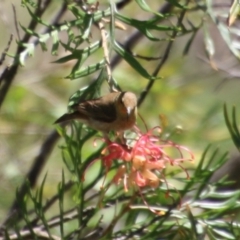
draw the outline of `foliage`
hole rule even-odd
[[[232,218],[232,214],[239,211],[239,190],[220,192],[221,187],[230,184],[225,175],[217,183],[211,183],[212,176],[228,159],[227,154],[208,146],[202,154],[196,167],[185,167],[191,178],[186,177],[184,171],[175,168],[162,170],[161,184],[156,188],[132,188],[127,193],[121,185],[114,185],[112,179],[122,164],[114,160],[108,170],[100,160],[105,146],[95,131],[80,123],[74,122],[54,127],[43,144],[33,167],[26,176],[22,185],[16,190],[16,199],[1,226],[0,239],[177,239],[238,239],[240,235],[239,230],[239,220]],[[1,64],[7,55],[13,58],[12,66],[5,69],[0,79],[0,107],[3,103],[19,66],[27,66],[28,58],[38,54],[38,48],[55,56],[53,63],[61,67],[70,63],[71,69],[64,81],[73,80],[81,82],[81,87],[69,98],[68,109],[80,101],[101,96],[106,82],[111,91],[126,89],[128,78],[123,84],[113,72],[121,60],[125,61],[130,69],[135,71],[141,81],[133,87],[139,92],[138,107],[150,97],[154,84],[163,81],[162,70],[168,61],[170,53],[174,48],[174,42],[184,37],[184,45],[181,49],[183,55],[187,56],[198,32],[204,30],[205,54],[213,70],[219,69],[214,58],[216,48],[209,29],[208,16],[214,22],[227,46],[235,57],[239,59],[239,51],[237,45],[231,45],[238,8],[236,1],[229,8],[229,26],[224,25],[222,21],[218,21],[217,12],[212,5],[212,1],[169,1],[151,4],[143,0],[135,0],[133,5],[145,13],[144,18],[122,11],[131,1],[122,1],[116,4],[111,1],[105,3],[99,2],[87,3],[87,1],[60,1],[55,3],[60,9],[51,23],[45,16],[51,1],[30,1],[26,0],[21,2],[31,19],[29,26],[19,24],[25,36],[19,40],[16,54],[9,54],[10,41],[1,59]],[[35,184],[43,165],[60,137],[64,139],[64,143],[58,148],[65,167],[62,171],[60,181],[50,199],[45,199],[44,194],[48,173],[40,180],[41,184],[34,190]],[[240,136],[237,124],[236,108],[232,108],[232,119],[228,114],[226,105],[224,105],[224,116],[228,130],[235,145],[239,151]],[[161,137],[165,142],[178,139],[178,129],[168,125],[165,117],[160,115],[161,127]],[[147,49],[163,43],[164,49],[161,56],[155,56],[158,52],[146,56],[144,50],[135,50],[134,46],[143,36],[147,42]],[[71,15],[71,20],[59,21],[64,13]],[[132,132],[126,132],[126,138],[133,139]],[[62,50],[66,51],[64,56],[57,57]],[[190,16],[197,13],[199,21]],[[148,123],[147,114],[142,120]]]

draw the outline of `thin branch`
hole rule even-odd
[[[62,222],[60,221],[67,222],[68,222],[78,218],[79,217],[79,213],[75,206],[74,208],[71,209],[65,212],[64,213],[63,220],[62,217],[61,219],[59,215],[55,216],[48,221],[48,227],[51,228],[52,228],[56,226],[60,226],[58,225]],[[81,216],[84,220],[82,224],[83,227],[85,227],[88,221],[92,218],[95,213],[95,206],[89,206],[85,208],[82,216]],[[38,228],[45,230],[45,226],[42,224],[37,226],[39,227]]]
[[[109,85],[111,91],[114,91],[114,84],[112,84],[112,73],[110,64],[109,53],[108,46],[107,35],[107,31],[105,29],[103,21],[99,21],[98,24],[99,29],[100,29],[102,41],[102,46],[104,54],[104,56],[106,64],[106,68],[108,77],[107,81]]]
[[[20,40],[20,34],[17,22],[16,9],[13,3],[12,5],[14,18],[14,22],[17,34],[18,38],[19,42]]]
[[[37,237],[41,238],[46,239],[61,240],[61,238],[57,236],[51,235],[50,237],[49,234],[47,232],[40,230],[42,229],[37,228],[33,228],[32,230]],[[8,239],[12,240],[19,239],[19,235],[20,234],[21,239],[25,239],[23,238],[29,239],[29,237],[35,237],[33,236],[32,235],[32,234],[30,230],[21,230],[23,231],[19,231],[19,234],[15,234],[10,235]],[[7,238],[1,237],[0,236],[0,240],[4,240]]]
[[[117,91],[118,90],[114,87],[114,83],[112,79],[112,72],[110,62],[108,44],[108,34],[105,28],[104,22],[108,22],[108,19],[103,18],[98,22],[96,24],[100,31],[102,43],[103,53],[105,61],[106,69],[108,78],[107,79],[108,84],[111,92],[113,91]],[[91,14],[97,11],[99,3],[98,2],[95,4],[87,4],[85,1],[84,5],[82,1],[78,1],[78,3],[82,10],[86,12],[87,14]],[[111,21],[110,24],[112,24]]]
[[[0,65],[2,65],[5,60],[6,54],[10,47],[11,43],[13,39],[13,35],[11,34],[8,42],[6,47],[1,55],[0,60]],[[0,84],[2,79],[3,78],[0,78]]]
[[[117,3],[116,4],[117,9],[119,10],[123,8],[128,4],[132,2],[132,0],[122,0]]]
[[[171,39],[168,44],[164,54],[161,60],[154,71],[152,75],[152,76],[156,77],[161,69],[163,65],[164,65],[168,58],[170,53],[170,51],[174,42],[175,38],[176,37],[178,32],[175,30],[174,30],[170,38]],[[138,100],[138,106],[140,106],[142,104],[150,90],[154,84],[155,82],[154,80],[150,80],[147,85],[146,87],[142,92]],[[180,16],[178,20],[177,26],[181,26],[182,22],[186,12],[186,10],[185,10],[183,11],[182,11]],[[186,5],[187,6],[188,2]]]

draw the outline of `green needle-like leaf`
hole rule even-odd
[[[228,115],[226,104],[224,104],[224,115],[225,121],[231,136],[234,143],[238,150],[240,150],[240,135],[236,121],[236,118],[235,107],[233,107],[232,112],[232,124],[231,122]]]
[[[114,42],[114,46],[113,47],[116,52],[122,57],[141,75],[145,78],[150,79],[148,80],[153,80],[157,79],[149,74],[135,58],[128,52],[123,48],[116,42]]]
[[[161,14],[152,10],[147,3],[143,0],[136,0],[136,1],[141,8],[145,11],[148,12],[153,13],[161,17],[163,17],[165,16]]]
[[[77,70],[73,72],[68,76],[65,78],[68,78],[72,80],[86,76],[87,76],[101,69],[105,66],[105,61],[104,59],[99,62],[95,64],[93,64],[83,68],[84,69]]]

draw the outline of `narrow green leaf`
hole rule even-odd
[[[27,28],[21,25],[21,24],[20,22],[20,26],[24,31],[25,32],[32,36],[37,36],[35,37],[39,38],[39,34],[30,29]]]
[[[195,220],[195,218],[191,211],[190,207],[187,206],[187,212],[188,218],[190,222],[191,226],[191,234],[192,240],[198,239],[197,238],[198,234],[197,229],[197,224]]]
[[[77,25],[81,25],[82,19],[84,19],[85,15],[87,15],[86,13],[81,10],[77,7],[73,5],[71,7],[69,4],[68,8],[75,16],[78,20],[80,20],[77,24]],[[110,8],[105,9],[107,10],[101,11],[100,10],[91,15],[93,19],[94,22],[98,22],[100,20],[104,17],[109,17],[111,13]],[[76,23],[73,23],[76,21],[72,21],[69,23],[74,24],[75,27],[76,25]],[[89,13],[88,15],[90,15]]]
[[[236,108],[234,105],[232,111],[233,126],[233,127],[235,131],[235,135],[238,140],[239,143],[240,143],[240,134],[238,128],[236,114]],[[239,148],[240,148],[240,144],[239,144]]]
[[[60,218],[60,228],[61,238],[64,239],[64,194],[65,178],[64,172],[62,169],[62,180],[58,185],[59,202]]]
[[[206,25],[204,25],[204,35],[205,47],[209,57],[212,57],[213,56],[215,52],[214,43],[210,35]]]
[[[214,43],[212,39],[208,30],[208,27],[205,23],[204,26],[204,38],[205,48],[207,55],[207,56],[212,67],[212,68],[216,70],[217,69],[216,65],[213,60],[213,57],[215,53],[215,48]]]
[[[9,237],[8,229],[4,228],[3,229],[4,233],[4,237],[6,237],[3,239],[10,240],[11,240],[10,235]],[[20,235],[19,237],[19,233],[18,235],[19,231],[17,231],[18,239],[22,239],[22,238]],[[17,227],[16,229],[18,229]],[[20,236],[21,238],[19,238]]]
[[[142,9],[145,11],[155,14],[161,17],[163,17],[165,16],[161,14],[152,10],[144,0],[136,0],[136,1],[141,8]]]
[[[110,36],[110,41],[111,45],[113,45],[115,40],[115,16],[117,13],[116,7],[113,1],[110,1],[110,14],[111,12],[110,19],[110,24],[109,28]]]
[[[236,240],[236,238],[231,234],[227,232],[227,228],[226,230],[222,229],[212,228],[213,232],[215,232],[219,237],[223,237],[220,239],[231,240]]]
[[[145,28],[153,30],[168,31],[177,30],[177,28],[176,27],[172,27],[168,26],[160,25],[157,23],[162,19],[159,17],[154,17],[150,19],[145,21],[129,18],[126,17],[118,13],[115,13],[115,17],[119,20],[131,26],[138,27],[136,28],[141,28],[145,27]]]
[[[31,233],[31,236],[34,237],[35,235],[33,229],[33,227],[30,222],[27,206],[28,202],[28,195],[32,200],[33,195],[32,195],[30,186],[28,178],[26,181],[25,179],[26,191],[26,195],[23,197],[19,197],[19,191],[17,188],[16,193],[16,199],[19,206],[19,210],[21,214],[21,216],[23,216],[24,221],[25,221],[28,228]]]
[[[235,22],[240,12],[240,4],[239,0],[233,0],[229,13],[227,21],[229,27]]]
[[[57,60],[51,63],[60,63],[61,64],[72,60],[77,59],[77,55],[76,57],[75,54],[72,54],[68,55],[64,57],[60,58]]]
[[[200,162],[200,166],[198,166],[196,170],[194,175],[197,177],[199,184],[196,192],[194,196],[194,199],[199,199],[199,197],[202,192],[206,187],[206,182],[209,182],[210,178],[211,178],[213,173],[219,168],[227,161],[227,157],[228,153],[224,153],[221,157],[220,156],[217,162],[214,160],[219,156],[217,155],[219,151],[218,149],[214,150],[210,157],[208,159],[205,166],[203,166],[203,162],[202,160],[206,159],[206,154],[209,149],[209,146],[203,154],[203,156]],[[213,164],[214,161],[214,166]]]
[[[45,42],[39,42],[41,47],[42,51],[48,51],[47,46]]]
[[[73,173],[74,172],[74,168],[72,164],[68,159],[69,159],[69,155],[67,149],[65,147],[61,147],[61,150],[62,148],[61,154],[63,161],[64,162],[66,166],[69,171],[69,172]]]
[[[71,106],[84,100],[91,99],[95,98],[100,97],[100,91],[102,83],[107,79],[107,75],[106,70],[107,69],[103,68],[100,73],[97,79],[87,86],[84,87],[80,89],[76,92],[70,97],[68,106],[70,110],[71,108]]]
[[[231,33],[229,30],[229,28],[222,23],[220,22],[219,21],[218,25],[217,25],[223,39],[226,43],[228,47],[235,56],[239,59],[240,57],[240,53],[238,49],[237,49],[233,43]]]
[[[104,17],[109,17],[111,14],[111,9],[109,8],[103,11],[98,11],[93,14],[93,16],[94,22],[98,22],[100,20]]]
[[[87,76],[101,69],[105,66],[105,60],[101,60],[100,62],[92,65],[90,65],[84,68],[77,71],[75,71],[65,78],[68,78],[72,80],[86,76]]]
[[[19,57],[19,61],[22,67],[23,65],[24,67],[24,63],[27,56],[32,56],[34,55],[35,45],[33,43],[29,43],[27,44],[23,44],[23,45],[25,48],[25,50],[20,53]]]
[[[85,40],[86,39],[88,39],[91,32],[91,28],[93,21],[92,15],[86,14],[84,18],[82,26],[84,29],[83,28],[83,33],[81,37],[81,38]]]
[[[207,227],[209,228],[206,228],[207,235],[209,239],[210,240],[216,240],[216,237],[214,233],[213,235],[212,227]]]
[[[67,44],[65,44],[67,47],[72,48],[70,47],[72,43],[73,43],[75,39],[75,35],[72,29],[73,28],[69,28],[67,31],[68,36],[68,40]],[[61,42],[60,42],[62,46],[63,44],[62,40]],[[83,43],[83,38],[82,41]]]
[[[80,18],[81,18],[86,14],[81,10],[82,9],[78,7],[73,5],[68,5],[68,9],[73,13],[75,17],[79,19]]]
[[[114,16],[119,20],[127,24],[136,28],[141,32],[149,39],[152,41],[158,41],[161,39],[153,37],[149,30],[168,31],[177,30],[175,27],[163,26],[156,23],[160,20],[158,16],[156,19],[156,17],[146,21],[142,21],[130,18],[128,18],[124,16],[119,14],[120,13],[115,13],[115,15]]]
[[[72,78],[69,76],[75,76],[76,73],[76,76],[82,76],[80,75],[82,74],[78,75],[82,70],[79,70],[82,65],[88,57],[88,56],[92,54],[101,47],[101,45],[100,41],[97,41],[97,42],[82,50],[76,50],[69,47],[66,44],[62,43],[64,47],[69,48],[69,51],[73,52],[72,55],[69,55],[60,59],[55,62],[60,63],[74,59],[78,59],[78,60],[74,66],[73,65],[72,71],[68,77],[65,78]],[[91,70],[93,70],[92,68]],[[73,79],[75,79],[74,77]]]
[[[53,31],[50,33],[52,37],[53,41],[52,51],[51,49],[51,51],[52,55],[56,55],[57,53],[57,52],[59,45],[58,31],[54,30],[56,31]]]
[[[189,51],[194,39],[195,39],[197,31],[193,31],[192,35],[191,36],[187,42],[185,46],[183,51],[183,55],[187,55]]]
[[[62,43],[61,43],[64,47],[67,50],[73,53],[69,55],[68,55],[57,60],[52,63],[64,63],[71,60],[76,59],[80,59],[81,57],[81,64],[80,62],[77,68],[78,69],[83,62],[83,60],[86,60],[87,58],[88,57],[99,49],[100,49],[101,45],[101,43],[102,42],[98,41],[93,44],[92,44],[88,47],[80,50],[71,48],[71,47],[66,44]],[[84,57],[82,56],[84,53]]]
[[[73,164],[74,154],[73,149],[72,151],[72,147],[74,147],[74,145],[73,136],[68,136],[66,132],[67,131],[63,131],[64,135],[63,136],[65,140],[66,144],[66,152],[68,156],[68,160],[69,158],[71,162],[71,164]],[[74,172],[74,167],[73,170]]]
[[[97,41],[82,50],[84,54],[85,53],[88,53],[88,57],[90,55],[100,48],[101,48],[102,43],[100,42],[102,41]]]
[[[115,41],[113,47],[116,52],[128,62],[130,66],[131,66],[141,75],[145,78],[150,79],[148,80],[153,80],[157,79],[149,74],[135,58],[123,48],[116,42]]]
[[[225,102],[224,107],[224,114],[225,122],[226,124],[232,139],[234,143],[238,150],[240,150],[240,143],[239,132],[237,126],[237,125],[234,121],[236,122],[236,117],[234,111],[234,107],[233,109],[233,125],[232,125],[228,116],[226,104]]]
[[[27,9],[29,13],[32,18],[33,19],[40,24],[44,25],[44,26],[52,28],[51,27],[48,23],[47,23],[42,20],[42,19],[32,12],[30,8],[28,6]]]
[[[47,177],[47,173],[46,173],[40,186],[39,193],[37,201],[39,202],[41,209],[42,207],[42,206],[43,198],[42,200],[43,195],[43,191],[45,183]]]
[[[220,21],[219,20],[216,16],[212,6],[213,6],[213,1],[211,0],[206,0],[207,11],[210,16],[214,22],[217,26],[220,33],[227,46],[234,55],[239,59],[240,57],[240,53],[237,47],[233,44],[232,37],[232,33],[231,28],[230,28],[224,23]]]

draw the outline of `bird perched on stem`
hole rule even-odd
[[[113,92],[106,95],[96,99],[89,100],[83,101],[79,103],[72,106],[73,112],[65,114],[55,121],[55,123],[60,123],[65,121],[74,120],[78,120],[86,124],[92,128],[96,130],[101,131],[105,134],[112,130],[115,131],[123,131],[131,128],[135,125],[137,110],[137,98],[135,94],[131,92]]]

